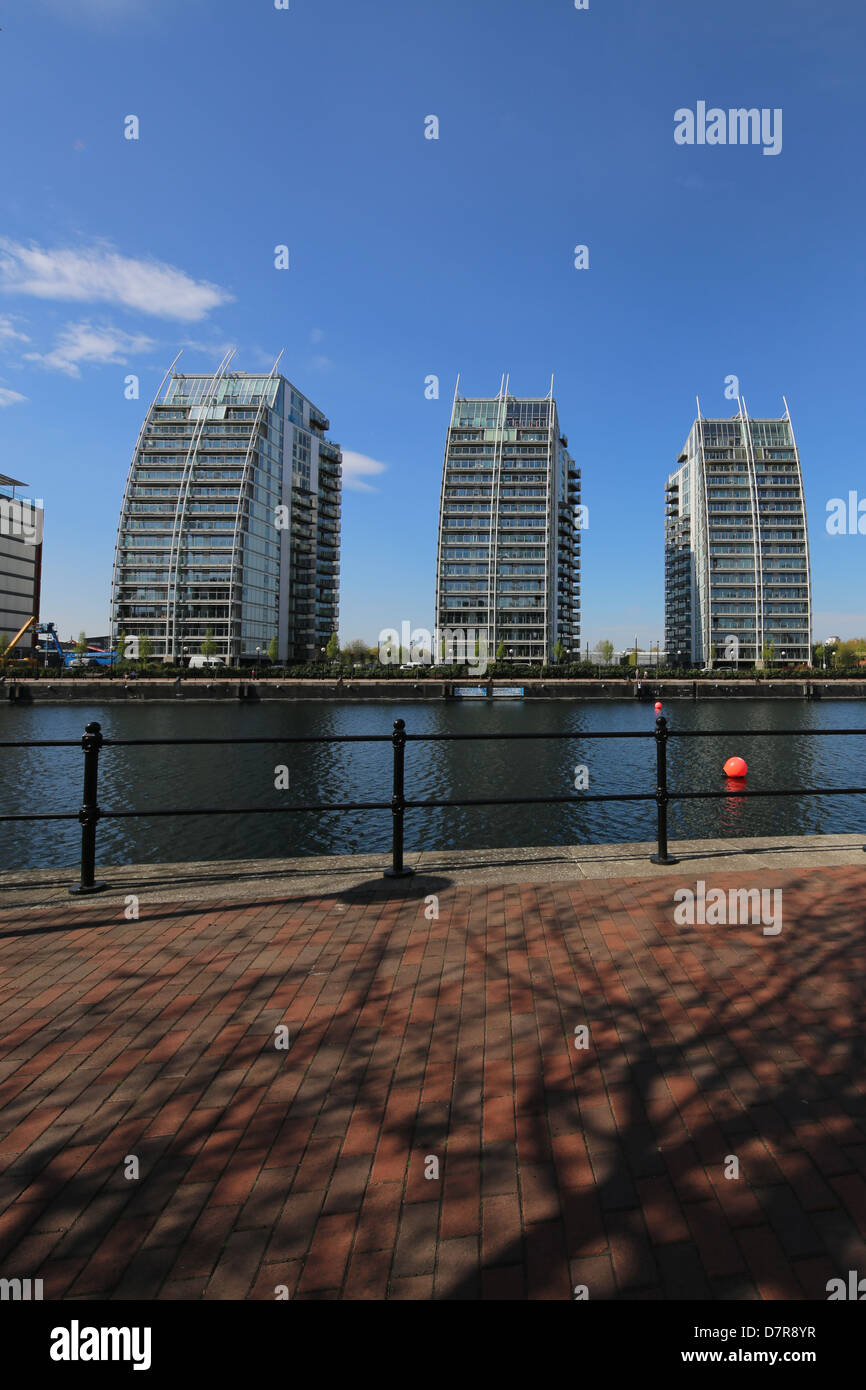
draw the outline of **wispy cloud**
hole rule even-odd
[[[0,408],[25,401],[27,397],[13,390],[0,386]]]
[[[278,348],[273,348],[266,350],[256,345],[239,347],[238,357],[233,361],[233,367],[239,369],[270,372],[278,355]],[[285,371],[285,358],[283,358],[278,370]]]
[[[12,317],[0,315],[0,345],[14,341],[29,342],[30,340],[27,335],[18,331],[15,326],[15,321]]]
[[[87,321],[67,324],[58,334],[53,348],[47,353],[26,353],[24,358],[45,368],[60,371],[72,377],[80,377],[80,364],[94,365],[125,364],[130,354],[148,352],[155,346],[154,341],[143,334],[129,334],[108,325],[95,325]]]
[[[342,457],[343,483],[344,488],[357,491],[374,492],[379,490],[365,481],[366,477],[376,476],[386,471],[387,465],[362,454],[344,449]]]
[[[221,287],[206,281],[197,281],[180,269],[152,259],[135,259],[121,255],[110,246],[101,244],[82,249],[58,248],[47,250],[35,245],[26,246],[3,239],[0,243],[0,290],[47,300],[109,303],[164,318],[190,322],[201,320],[213,309],[231,300],[233,296]]]
[[[185,350],[205,354],[214,359],[215,364],[219,362],[231,348],[237,345],[231,341],[220,342],[210,342],[192,339],[182,340],[180,346]],[[181,366],[178,370],[184,370]]]
[[[332,365],[332,361],[328,356],[321,354],[312,356],[311,363],[312,368],[319,370],[328,370]]]

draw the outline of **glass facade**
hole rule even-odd
[[[217,654],[230,664],[257,660],[276,636],[279,661],[313,661],[338,626],[339,550],[342,458],[339,446],[325,439],[328,419],[281,376],[229,373],[223,369],[212,375],[173,375],[147,414],[132,461],[123,501],[116,549],[112,601],[112,636],[148,637],[154,658],[175,662],[198,652],[209,631]]]
[[[665,543],[666,647],[670,659],[702,665],[750,665],[767,660],[789,664],[808,664],[811,659],[811,593],[808,536],[801,467],[789,415],[777,420],[752,420],[743,411],[731,420],[697,418],[666,487]]]
[[[441,498],[435,612],[439,628],[469,626],[484,629],[491,659],[501,642],[510,660],[541,663],[551,659],[556,642],[561,641],[567,655],[578,653],[580,642],[580,530],[574,511],[580,500],[580,474],[567,450],[567,441],[560,431],[554,398],[517,399],[508,395],[506,385],[503,394],[493,399],[455,399],[446,444]]]

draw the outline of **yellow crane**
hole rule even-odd
[[[20,640],[36,621],[36,616],[31,616],[19,630],[2,653],[2,660],[5,667],[10,654]],[[26,660],[29,658],[22,658]]]

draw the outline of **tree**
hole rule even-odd
[[[115,671],[125,669],[127,640],[125,631],[121,630],[116,636],[113,650],[114,654],[114,659],[112,665]]]
[[[272,664],[277,662],[278,656],[278,639],[276,633],[272,638],[267,649],[267,654],[269,659]]]
[[[843,667],[850,668],[855,667],[866,655],[866,639],[856,638],[841,642],[836,649],[837,664]]]
[[[79,634],[78,639],[75,644],[75,651],[80,662],[83,659],[87,651],[87,641],[85,632],[82,630]]]
[[[0,659],[4,656],[9,644],[10,640],[9,634],[5,633],[0,636]]]
[[[607,665],[611,662],[614,652],[614,645],[609,639],[603,639],[598,642],[594,650],[599,655],[601,664]]]
[[[200,647],[200,651],[203,656],[208,657],[215,655],[217,650],[217,645],[214,639],[212,627],[208,627],[206,630],[205,638]]]
[[[774,643],[772,641],[764,643],[762,650],[762,660],[768,664],[773,664],[775,657],[775,648]]]
[[[564,646],[561,639],[557,639],[553,649],[553,659],[556,664],[560,664],[563,660],[565,653]]]
[[[365,661],[369,659],[370,651],[367,643],[361,638],[351,640],[343,650],[343,655],[353,661]]]
[[[331,635],[326,648],[326,659],[329,661],[335,661],[339,655],[339,638],[336,632]]]
[[[497,663],[502,663],[505,659],[506,651],[503,638],[500,640],[496,650],[495,657]]]
[[[153,653],[153,645],[150,638],[146,633],[142,633],[139,637],[138,642],[138,648],[139,658],[142,663],[146,663]]]

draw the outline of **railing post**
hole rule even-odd
[[[656,795],[657,809],[657,838],[658,848],[656,854],[651,855],[651,862],[664,865],[677,864],[678,860],[668,854],[667,835],[667,807],[669,799],[667,788],[666,748],[668,736],[666,717],[660,716],[656,719],[657,783]]]
[[[101,813],[97,804],[99,751],[103,744],[100,722],[93,721],[88,724],[82,737],[82,748],[84,752],[84,781],[82,805],[77,816],[82,827],[81,870],[80,883],[69,888],[70,894],[90,894],[104,890],[108,885],[95,882],[96,827]]]
[[[394,729],[392,737],[393,755],[393,792],[391,804],[392,816],[392,866],[384,871],[384,876],[393,878],[411,876],[414,871],[403,864],[403,841],[405,802],[404,787],[404,769],[406,736],[404,719],[396,719],[394,723]]]

